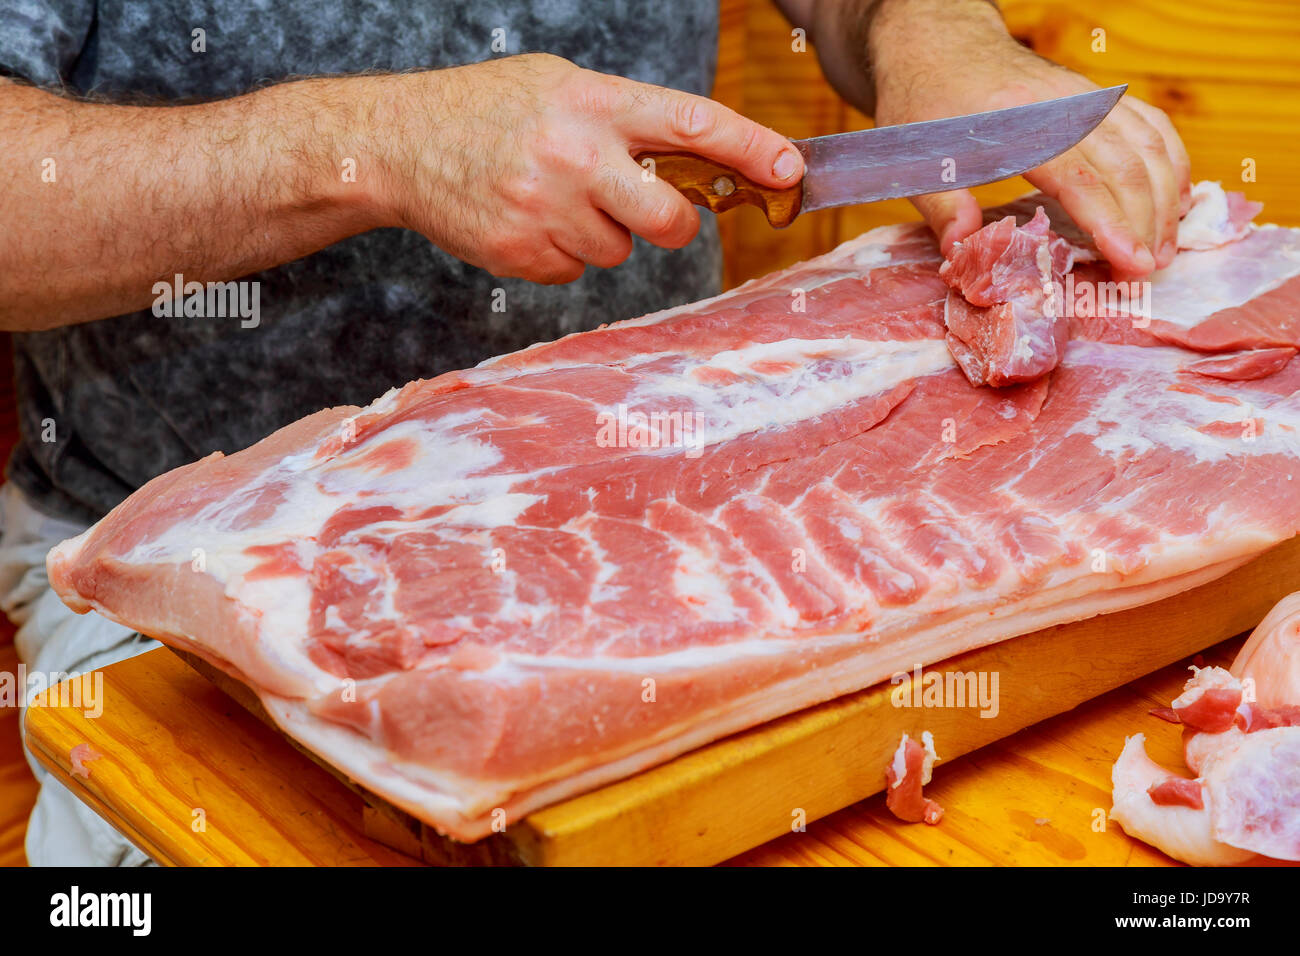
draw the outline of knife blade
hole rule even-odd
[[[803,212],[963,188],[1006,179],[1039,166],[1081,141],[1103,120],[1127,89],[1127,84],[1031,104],[938,120],[883,127],[792,141],[805,158],[806,172],[800,183],[782,190],[759,186],[734,170],[690,153],[645,154],[636,158],[643,165],[652,157],[654,174],[680,190],[691,201],[719,212],[744,204],[759,206],[773,226],[785,227]]]

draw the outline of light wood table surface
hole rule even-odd
[[[29,712],[29,738],[41,759],[85,800],[159,861],[179,865],[389,865],[415,862],[359,833],[362,799],[289,744],[164,648],[105,669],[105,714],[90,720],[73,707],[39,707]],[[947,809],[940,826],[900,824],[887,813],[880,797],[870,798],[731,860],[736,865],[1170,865],[1166,856],[1125,836],[1117,826],[1095,833],[1097,811],[1109,808],[1109,772],[1127,734],[1145,731],[1153,759],[1180,767],[1179,729],[1149,716],[1148,710],[1175,697],[1187,675],[1184,662],[1128,684],[1078,708],[938,767],[928,792]],[[104,756],[89,763],[89,779],[69,774],[71,749],[82,742]],[[1237,637],[1205,653],[1208,662],[1227,664],[1242,641]],[[204,829],[195,829],[200,810]]]

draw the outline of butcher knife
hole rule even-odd
[[[1078,143],[1102,121],[1127,89],[1126,84],[1031,104],[938,120],[883,127],[792,141],[805,158],[806,172],[800,183],[780,190],[758,185],[730,168],[690,153],[648,153],[636,156],[638,163],[681,191],[692,202],[720,212],[745,204],[760,207],[773,227],[787,227],[799,214],[827,208],[957,189],[1009,178],[1043,164]]]

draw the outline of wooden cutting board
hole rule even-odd
[[[864,690],[713,743],[641,774],[533,813],[502,832],[470,846],[449,841],[374,796],[347,789],[164,650],[112,666],[105,671],[106,711],[97,721],[70,707],[37,707],[28,711],[28,743],[43,763],[156,858],[177,863],[403,862],[385,843],[431,862],[551,865],[711,864],[786,834],[785,843],[805,836],[793,830],[882,790],[885,768],[902,732],[932,731],[942,760],[935,772],[940,797],[946,763],[1252,627],[1279,598],[1300,586],[1300,539],[1294,539],[1217,581],[1151,605],[1047,629],[971,652],[926,669],[930,671],[998,674],[998,716],[983,719],[976,708],[894,707],[890,684]],[[70,749],[83,741],[106,757],[91,763],[88,779],[70,776]],[[1027,839],[1050,837],[1039,818],[1021,812]],[[236,697],[258,710],[249,691],[223,675],[213,675]],[[931,828],[910,827],[900,845],[924,843]],[[194,831],[195,810],[201,810],[207,830]],[[1166,678],[1174,693],[1182,682],[1176,674]],[[1006,836],[990,829],[988,839],[995,844]]]

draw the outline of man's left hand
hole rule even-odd
[[[1190,206],[1190,166],[1186,150],[1165,112],[1128,94],[1087,138],[1052,160],[1024,175],[1029,182],[1060,202],[1076,223],[1093,236],[1101,253],[1123,274],[1139,276],[1168,265],[1176,253],[1177,222]],[[1015,106],[1099,88],[1082,76],[1039,57],[1009,36],[998,22],[996,31],[970,30],[941,34],[938,23],[922,29],[885,9],[872,30],[872,48],[877,57],[876,120],[881,125],[921,121]],[[913,201],[938,236],[945,252],[982,225],[980,207],[969,191],[961,190],[918,197]],[[916,43],[928,33],[943,46],[923,61],[915,55]]]

